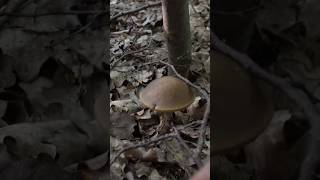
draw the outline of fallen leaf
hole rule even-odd
[[[134,118],[127,113],[123,112],[114,112],[110,114],[111,127],[112,127],[110,131],[111,135],[116,137],[120,139],[130,139],[133,137],[134,127],[135,125],[136,127],[136,123],[134,119]]]
[[[129,99],[123,99],[125,100],[121,100],[111,101],[110,104],[110,108],[115,112],[124,112],[133,113],[137,111],[139,107],[135,104],[133,100]]]

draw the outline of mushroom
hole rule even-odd
[[[263,82],[253,77],[235,62],[227,56],[216,51],[214,51],[213,60],[213,99],[212,104],[214,112],[213,114],[214,130],[212,136],[214,140],[213,148],[211,150],[213,154],[222,153],[226,151],[243,145],[255,139],[268,125],[273,116],[272,93],[272,89]]]
[[[160,123],[158,127],[158,134],[162,134],[166,133],[170,126],[170,122],[172,118],[173,111],[178,111],[184,109],[190,105],[194,100],[194,96],[191,89],[189,87],[185,82],[175,77],[171,76],[164,76],[164,77],[154,80],[143,89],[140,94],[140,101],[147,107],[157,112],[160,112]]]

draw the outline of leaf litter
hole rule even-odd
[[[110,51],[111,57],[110,64],[111,68],[110,75],[111,79],[110,96],[110,114],[125,113],[127,117],[117,118],[113,121],[118,123],[117,128],[114,126],[118,133],[111,135],[111,157],[125,147],[152,139],[156,137],[156,129],[159,122],[159,114],[148,109],[143,109],[138,100],[140,90],[153,80],[161,77],[167,75],[168,68],[162,64],[152,62],[160,60],[167,60],[168,54],[165,40],[162,28],[162,24],[161,5],[150,7],[137,12],[121,16],[111,23],[111,28]],[[118,179],[136,179],[147,180],[159,179],[163,180],[170,179],[174,180],[186,178],[189,173],[194,171],[195,162],[182,150],[177,141],[174,139],[162,144],[155,144],[150,146],[131,149],[122,154],[111,166],[111,170]],[[198,12],[194,12],[190,5],[190,19],[192,39],[192,55],[193,61],[190,69],[195,83],[210,93],[210,59],[209,50],[210,46],[209,25],[209,1],[205,0],[201,0],[197,3],[190,2]],[[185,112],[176,112],[174,120],[178,128],[202,119],[205,106],[200,96]],[[123,12],[145,6],[147,2],[141,1],[135,1],[127,0],[123,1],[113,0],[111,3],[111,17]],[[200,123],[195,123],[181,132],[184,134],[184,140],[192,150],[196,150],[196,141],[199,137],[200,131]],[[207,131],[205,143],[205,147],[202,152],[205,157],[209,157],[210,146],[208,146],[210,139],[209,131]],[[148,1],[148,3],[154,3],[159,1]],[[125,127],[128,132],[122,132]]]

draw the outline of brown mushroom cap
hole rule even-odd
[[[154,80],[143,89],[140,94],[140,101],[147,107],[156,111],[163,112],[171,112],[181,110],[185,108],[191,104],[194,100],[194,96],[191,90],[187,84],[183,81],[175,77],[171,76],[164,76],[164,77]]]
[[[224,152],[232,148],[243,145],[253,140],[266,128],[273,116],[272,96],[272,88],[260,80],[254,78],[230,58],[218,52],[214,51],[213,60],[213,99],[212,103],[213,111],[213,131],[212,136],[213,140],[212,153],[215,154]]]

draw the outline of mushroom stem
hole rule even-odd
[[[158,127],[158,132],[159,134],[163,134],[168,133],[170,129],[170,125],[173,117],[173,113],[171,112],[163,112],[160,116],[160,123]]]

